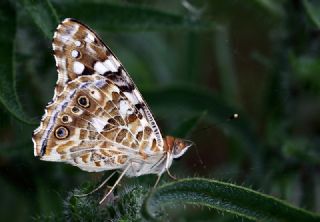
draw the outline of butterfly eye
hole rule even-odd
[[[60,126],[56,128],[55,133],[56,138],[61,139],[65,139],[67,136],[68,138],[69,132],[67,128],[63,126]]]
[[[86,108],[90,106],[89,99],[85,96],[80,96],[78,99],[78,104],[83,107]]]
[[[63,123],[69,123],[73,120],[72,119],[71,117],[67,115],[63,115],[61,119]]]

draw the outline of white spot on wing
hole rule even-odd
[[[138,132],[143,131],[144,128],[142,126],[138,126],[137,130],[135,131]],[[142,122],[146,120],[144,119],[142,119],[141,124],[141,125],[145,126],[146,124],[146,122]],[[143,123],[144,123],[144,124],[143,125]]]
[[[103,62],[103,63],[107,68],[109,70],[112,72],[117,72],[118,68],[119,67],[117,67],[108,59]]]
[[[73,71],[77,74],[82,74],[82,73],[84,69],[85,68],[83,64],[77,61],[75,61],[73,65]]]
[[[34,130],[34,134],[35,134],[39,133],[42,127],[42,122],[41,125],[37,128]],[[42,117],[42,119],[43,119],[43,118]]]
[[[67,22],[72,21],[71,18],[66,18],[61,22],[63,23]]]
[[[56,38],[60,40],[65,44],[68,44],[66,43],[70,40],[70,36],[68,35],[62,35],[58,34],[57,33]]]
[[[123,100],[121,100],[119,105],[120,111],[121,116],[125,116],[126,115],[129,108],[129,105],[127,101]]]
[[[58,60],[57,62],[58,57],[57,59],[56,55],[54,55],[56,66],[57,68],[58,64]]]
[[[81,46],[81,42],[77,40],[76,42],[75,40],[75,44],[78,48],[79,47]]]
[[[141,95],[137,89],[135,89],[134,88],[133,93],[137,98],[139,102],[143,102],[143,100],[141,96]]]
[[[77,58],[79,56],[79,52],[76,50],[72,50],[71,55],[73,56],[71,57]]]
[[[136,104],[140,102],[137,100],[137,99],[132,93],[128,92],[124,92],[124,93],[127,98],[131,103]]]
[[[61,57],[59,62],[59,59],[58,61],[61,66],[61,70],[62,68],[65,73],[67,68],[66,67],[66,58],[65,57]]]
[[[101,95],[100,92],[94,89],[93,90],[92,88],[90,93],[92,97],[99,101],[101,99]]]
[[[95,72],[96,70],[99,74],[103,74],[108,71],[115,72],[117,72],[118,68],[119,67],[117,67],[111,62],[112,61],[108,59],[103,62],[97,61],[94,66]]]
[[[86,37],[85,40],[85,41],[90,43],[93,42],[94,42],[95,38],[92,34],[88,32]]]
[[[99,133],[102,131],[103,131],[103,129],[106,124],[107,123],[102,120],[96,117],[93,117],[91,121],[92,121],[91,123]]]
[[[94,36],[90,33],[87,34],[89,39],[92,41],[96,40],[95,39]]]
[[[55,45],[57,44],[52,44],[52,45],[54,51],[58,50],[62,51],[62,47],[60,46]]]
[[[94,64],[94,70],[98,72],[99,74],[103,74],[107,71],[108,71],[107,67],[105,66],[104,65],[104,64],[98,61]]]
[[[111,56],[108,57],[117,68],[119,68],[121,65],[115,57],[111,55]]]
[[[33,137],[32,140],[34,147],[34,156],[37,156],[37,151],[38,153],[37,146],[37,145]]]

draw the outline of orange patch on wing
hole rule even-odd
[[[152,144],[151,150],[154,152],[158,152],[160,150],[159,147],[158,147],[155,139],[153,139]]]
[[[88,161],[88,159],[90,154],[88,153],[84,154],[81,156],[82,161],[85,163],[89,162]]]
[[[57,149],[57,153],[61,154],[65,154],[66,153],[66,149],[73,145],[75,143],[72,141],[68,141],[68,142],[58,146]]]
[[[117,158],[117,162],[120,164],[124,164],[127,160],[128,159],[126,155],[119,155]]]
[[[140,150],[139,153],[140,155],[144,160],[148,158],[148,156],[144,151]]]
[[[111,153],[103,149],[100,149],[100,151],[102,155],[107,157],[111,157],[113,155]]]

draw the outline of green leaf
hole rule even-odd
[[[14,67],[15,55],[15,51],[14,44],[16,28],[16,14],[14,8],[9,4],[2,1],[0,4],[0,27],[2,27],[0,38],[0,47],[3,53],[1,53],[0,58],[0,101],[6,110],[8,110],[14,117],[23,122],[30,124],[36,123],[24,112],[20,103],[18,97],[16,90],[16,75]]]
[[[284,143],[282,149],[282,151],[286,157],[294,158],[295,159],[301,161],[301,163],[316,164],[314,165],[320,164],[320,161],[319,152],[317,148],[317,145],[312,143],[311,141],[303,138],[298,138],[294,137],[296,138],[288,138]]]
[[[320,10],[320,6],[319,1],[317,1],[303,0],[302,3],[308,17],[311,22],[316,28],[320,28],[320,18],[319,14]]]
[[[218,73],[222,90],[222,94],[228,101],[233,102],[237,101],[237,98],[239,94],[236,75],[234,67],[234,63],[233,59],[232,48],[230,45],[230,32],[227,26],[221,26],[215,33],[214,43],[214,47],[215,55],[217,59],[217,63]]]
[[[62,221],[106,221],[106,217],[110,221],[142,221],[140,210],[147,193],[147,189],[139,185],[132,185],[123,187],[120,192],[118,192],[116,196],[111,195],[102,205],[99,205],[99,202],[105,193],[103,192],[97,192],[91,195],[84,197],[75,197],[74,194],[82,194],[92,190],[95,185],[89,190],[84,188],[79,189],[75,189],[73,192],[69,192],[68,196],[64,202],[64,208],[62,213],[56,214],[53,221],[60,219]],[[49,216],[43,216],[39,217],[37,221],[42,221]]]
[[[265,221],[320,221],[320,215],[292,206],[285,202],[271,196],[263,194],[247,188],[214,180],[196,178],[191,179],[185,179],[163,185],[148,196],[145,201],[142,209],[142,213],[144,217],[151,220],[155,220],[159,217],[158,212],[163,206],[177,204],[177,203],[188,204],[213,208],[223,213],[227,213],[252,220]]]
[[[294,73],[298,79],[299,80],[306,85],[313,91],[315,92],[319,92],[320,90],[320,77],[318,74],[320,71],[320,59],[317,57],[308,56],[304,55],[300,56],[299,57],[293,54],[291,54],[289,58],[292,66],[292,71],[293,69]]]
[[[247,1],[250,2],[252,4],[256,4],[263,8],[269,12],[274,16],[281,17],[279,16],[283,16],[284,12],[282,8],[281,7],[281,3],[278,3],[281,1],[267,0],[256,0],[252,1]]]
[[[57,14],[50,1],[48,0],[20,0],[23,4],[24,6],[30,14],[36,25],[38,26],[48,39],[51,39],[53,35],[53,32],[59,22],[59,19]]]
[[[215,29],[216,25],[211,21],[197,20],[193,20],[190,18],[145,7],[129,5],[120,5],[98,2],[77,2],[76,4],[73,2],[64,2],[56,6],[60,14],[66,17],[71,17],[79,19],[87,24],[91,24],[96,29],[112,31],[141,31],[164,30],[175,30],[179,29],[196,30],[210,30]]]

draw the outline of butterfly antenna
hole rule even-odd
[[[224,124],[225,122],[233,120],[239,118],[239,115],[236,113],[233,114],[226,119],[220,122],[214,124],[210,126],[202,128],[195,133],[194,135],[197,135],[201,132],[205,130],[213,128],[213,127],[214,126],[218,126]],[[199,150],[196,144],[197,143],[192,142],[195,148],[197,157],[198,157],[199,161],[201,165],[204,165],[204,163],[200,155]]]
[[[204,163],[200,155],[199,150],[196,144],[197,143],[193,143],[193,145],[195,148],[196,154],[199,161],[201,165],[204,165]]]
[[[79,195],[75,194],[74,196],[79,197],[84,197],[89,195],[97,191],[103,187],[112,177],[116,172],[115,170],[111,175],[110,175],[96,188],[90,192],[85,194],[79,194],[81,195],[77,194]]]
[[[231,115],[228,120],[231,120],[239,118],[239,114],[235,113]]]
[[[211,129],[214,127],[217,127],[222,125],[225,124],[225,123],[239,118],[239,114],[235,113],[231,115],[227,118],[219,122],[217,122],[211,125],[200,129],[196,131],[197,132],[192,135],[197,135],[201,132],[206,130]]]

